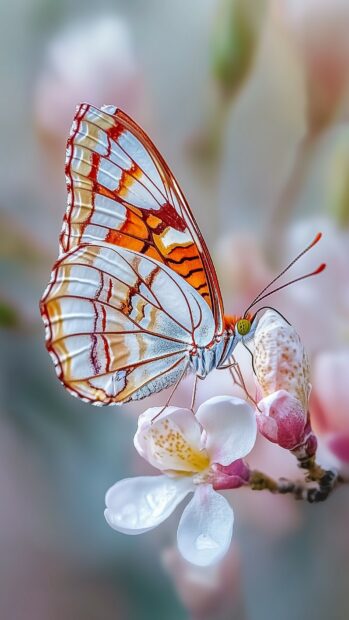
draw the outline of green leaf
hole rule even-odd
[[[4,301],[0,300],[0,327],[15,327],[19,324],[19,320],[17,312],[9,303]]]

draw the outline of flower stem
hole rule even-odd
[[[311,481],[320,482],[327,472],[321,466],[316,463],[316,459],[315,455],[310,456],[300,457],[296,455],[297,460],[298,462],[298,466],[302,469],[306,470],[306,480]]]
[[[310,503],[318,503],[326,500],[328,496],[332,493],[339,483],[345,483],[344,479],[338,476],[337,472],[330,470],[323,470],[320,466],[316,465],[316,475],[319,476],[319,470],[322,470],[322,475],[316,479],[317,486],[308,486],[307,482],[313,479],[308,476],[306,482],[298,481],[294,481],[284,478],[274,479],[262,472],[257,470],[252,470],[250,475],[249,486],[252,490],[268,490],[272,493],[285,494],[292,494],[295,499],[308,501]]]

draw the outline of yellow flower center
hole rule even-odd
[[[197,449],[188,443],[178,428],[170,426],[168,419],[164,419],[162,424],[158,424],[150,429],[151,436],[154,446],[154,454],[157,458],[162,459],[169,457],[173,457],[173,463],[177,462],[179,468],[182,464],[188,471],[195,472],[200,472],[205,470],[209,466],[210,460],[206,451]]]

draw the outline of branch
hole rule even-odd
[[[317,465],[317,475],[321,469],[322,474],[316,479],[317,485],[308,486],[307,482],[315,480],[308,477],[306,482],[300,481],[294,481],[284,478],[280,478],[276,480],[257,470],[252,470],[249,482],[249,487],[253,490],[268,490],[274,494],[292,494],[295,499],[308,501],[310,503],[318,503],[326,500],[328,496],[332,493],[339,483],[343,483],[346,481],[339,476],[337,472],[330,470],[324,470]]]

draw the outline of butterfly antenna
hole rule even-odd
[[[263,295],[258,297],[258,298],[253,304],[249,306],[248,311],[254,305],[262,300],[278,291],[279,291],[293,284],[311,277],[320,274],[326,268],[326,264],[322,262],[317,269],[309,273],[296,278],[270,291],[269,291]]]
[[[300,277],[285,284],[264,295],[268,289],[288,271],[295,263],[318,243],[322,237],[322,233],[320,231],[315,237],[311,243],[304,249],[282,270],[268,285],[264,287],[252,302],[246,310],[244,315],[245,317],[251,308],[264,298],[285,287],[296,282],[318,274],[325,269],[325,264],[320,265],[317,270],[313,272]]]

